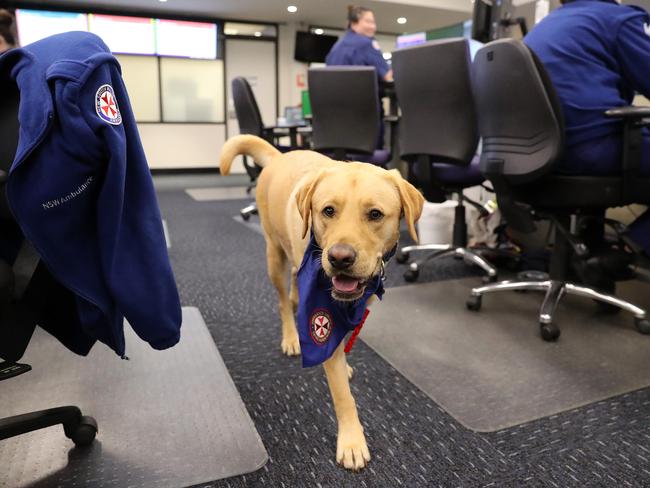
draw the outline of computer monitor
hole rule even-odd
[[[472,33],[471,37],[476,40],[485,43],[490,41],[490,31],[492,15],[492,2],[489,0],[475,0],[474,4],[472,22]]]
[[[309,63],[323,63],[332,46],[336,43],[339,37],[322,34],[313,34],[309,32],[296,31],[294,58],[297,61]]]

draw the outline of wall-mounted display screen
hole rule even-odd
[[[425,32],[419,32],[417,33],[409,34],[398,36],[396,42],[396,48],[402,48],[416,45],[420,44],[425,43],[427,39]]]
[[[216,59],[217,55],[217,26],[213,23],[209,23],[182,21],[162,19],[156,19],[156,30],[157,54],[163,56],[168,56],[183,57],[205,59]]]
[[[18,34],[20,45],[24,46],[49,36],[70,31],[88,31],[88,25],[87,15],[82,13],[58,12],[36,10],[16,9],[16,19]]]
[[[114,53],[152,55],[156,53],[155,36],[155,22],[153,18],[133,17],[89,14],[88,18],[90,31],[102,38],[109,48]]]

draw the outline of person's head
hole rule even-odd
[[[359,34],[369,37],[374,37],[377,29],[373,11],[367,8],[359,6],[348,6],[348,28]]]
[[[16,46],[16,37],[14,25],[14,16],[8,11],[4,9],[0,9],[0,54]]]

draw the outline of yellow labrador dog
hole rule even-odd
[[[417,240],[415,225],[421,214],[424,200],[420,193],[395,170],[388,171],[367,163],[335,161],[319,153],[302,150],[282,153],[261,138],[243,134],[228,140],[221,151],[220,172],[225,175],[229,173],[233,158],[241,154],[247,155],[264,168],[258,180],[256,192],[257,205],[266,243],[268,274],[278,293],[282,327],[281,349],[285,355],[300,355],[300,345],[294,315],[298,302],[296,278],[308,241],[310,226],[323,252],[322,267],[326,275],[332,279],[332,295],[335,300],[350,301],[360,298],[364,292],[365,283],[380,272],[379,260],[398,243],[400,216],[405,217],[412,239]],[[348,469],[358,470],[366,466],[370,456],[349,384],[350,371],[345,358],[344,341],[324,364],[338,422],[338,435],[336,460]],[[291,289],[287,290],[287,263],[291,270]],[[346,263],[342,272],[340,262]]]

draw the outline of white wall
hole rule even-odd
[[[278,39],[278,54],[279,100],[278,109],[281,115],[284,107],[289,106],[295,106],[301,103],[301,90],[306,89],[306,85],[308,64],[294,61],[295,33],[298,30],[306,30],[308,26],[303,26],[297,23],[290,23],[279,26]],[[304,87],[299,86],[300,82],[305,83]]]
[[[149,165],[153,169],[188,168],[219,168],[219,153],[225,141],[225,124],[207,124],[139,123],[138,128]]]

